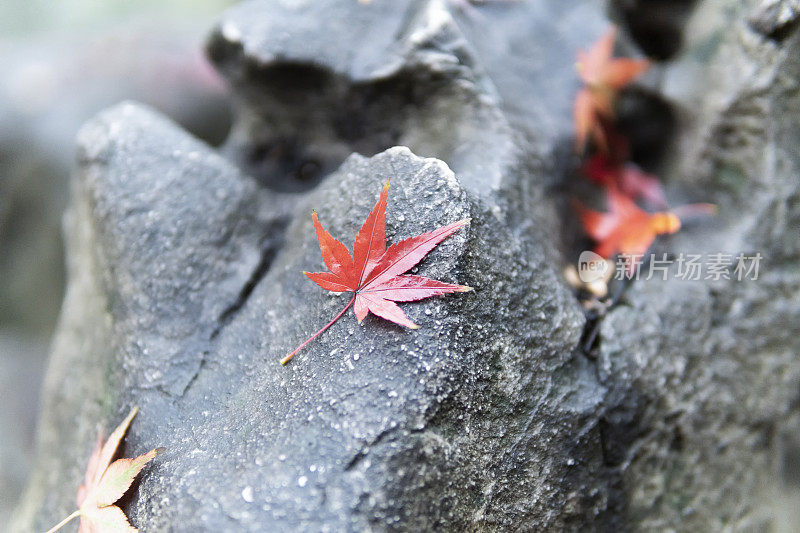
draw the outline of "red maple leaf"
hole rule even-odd
[[[632,199],[643,199],[654,206],[665,207],[666,201],[661,183],[656,176],[642,171],[637,165],[627,162],[617,162],[603,154],[596,154],[585,163],[582,168],[583,173],[594,182],[607,187],[616,187]]]
[[[588,235],[597,242],[594,252],[607,259],[617,253],[632,257],[645,253],[657,236],[677,232],[681,226],[679,216],[672,212],[648,213],[637,206],[634,201],[620,191],[616,186],[607,187],[608,212],[598,212],[579,205],[579,212],[582,223]]]
[[[462,220],[418,236],[409,238],[386,247],[386,211],[389,183],[388,179],[376,204],[359,231],[354,244],[352,256],[344,244],[330,235],[321,225],[315,211],[312,215],[323,259],[330,272],[303,273],[324,289],[334,292],[349,292],[353,294],[349,302],[335,318],[281,360],[281,364],[286,364],[300,350],[334,323],[352,306],[359,323],[370,313],[400,325],[415,329],[419,327],[409,319],[395,302],[414,301],[447,293],[471,291],[471,287],[447,283],[414,275],[402,275],[422,260],[428,253],[447,237],[468,223],[469,219]]]
[[[574,105],[574,116],[576,131],[576,147],[579,152],[584,148],[587,138],[591,135],[601,150],[606,150],[606,139],[603,123],[613,119],[613,110],[618,91],[632,81],[649,67],[649,63],[646,59],[613,58],[613,49],[616,38],[616,28],[612,27],[588,52],[579,51],[577,69],[585,87],[577,94]]]

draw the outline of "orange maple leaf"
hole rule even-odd
[[[580,218],[586,232],[597,243],[594,252],[607,259],[618,253],[630,256],[637,256],[645,253],[657,236],[676,233],[681,227],[679,216],[672,212],[648,213],[640,208],[626,195],[615,186],[606,188],[609,212],[598,212],[579,205]]]
[[[649,67],[649,62],[645,59],[613,58],[613,49],[617,33],[616,28],[612,27],[589,51],[578,51],[577,70],[585,86],[576,96],[574,107],[574,116],[576,131],[576,150],[582,151],[590,134],[602,151],[606,149],[606,139],[602,122],[613,119],[615,101],[619,90],[632,81]]]
[[[47,532],[53,533],[75,518],[80,517],[79,533],[132,533],[139,530],[131,526],[122,510],[113,504],[122,497],[129,488],[138,474],[150,460],[156,457],[160,450],[156,449],[134,458],[124,458],[111,462],[116,454],[118,447],[132,420],[139,410],[135,406],[128,415],[103,444],[102,432],[100,432],[86,470],[84,482],[78,489],[77,498],[78,510]]]

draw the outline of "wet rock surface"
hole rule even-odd
[[[704,189],[723,208],[720,222],[687,229],[664,246],[681,252],[760,252],[766,256],[760,281],[638,282],[602,322],[594,359],[580,350],[586,319],[559,275],[566,228],[556,215],[560,197],[554,186],[570,173],[570,102],[575,90],[574,54],[603,31],[607,22],[594,2],[521,2],[478,7],[456,2],[261,1],[245,2],[224,15],[209,40],[209,54],[241,96],[238,122],[224,149],[217,153],[145,107],[124,103],[97,116],[81,131],[68,228],[69,286],[48,372],[35,475],[16,517],[15,531],[42,530],[70,512],[99,421],[111,428],[134,403],[141,409],[125,441],[127,455],[166,446],[124,504],[133,523],[145,531],[584,530],[762,528],[774,515],[768,496],[781,482],[775,455],[797,446],[798,341],[791,325],[800,323],[797,169],[796,35],[779,42],[752,30],[749,8],[732,13],[719,2],[703,2],[691,17],[714,15],[726,33],[712,49],[703,49],[703,36],[687,32],[685,49],[660,76],[660,87],[683,117],[678,140],[695,144],[668,157],[670,194],[676,200]],[[387,219],[390,242],[467,217],[473,221],[434,250],[417,268],[420,274],[476,287],[474,292],[406,304],[404,309],[422,328],[411,332],[370,316],[361,326],[348,313],[285,368],[277,360],[338,313],[348,299],[322,291],[300,273],[323,268],[309,214],[314,207],[326,228],[349,245],[387,178],[392,177]],[[726,107],[706,95],[706,78],[684,74],[698,67],[722,70],[715,87]],[[743,80],[728,70],[731,46],[753,75]],[[727,189],[732,168],[744,174],[739,192]]]

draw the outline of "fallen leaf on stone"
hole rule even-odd
[[[642,199],[657,207],[666,207],[666,201],[662,185],[656,176],[643,171],[633,163],[625,162],[617,162],[602,154],[596,154],[585,163],[582,168],[583,173],[591,180],[600,185],[607,187],[614,186],[632,199]]]
[[[607,188],[608,212],[593,211],[582,206],[578,207],[581,221],[587,234],[597,242],[594,252],[605,258],[609,258],[616,253],[632,256],[644,254],[658,235],[677,233],[681,226],[679,216],[672,212],[649,213],[638,207],[635,202],[616,187],[612,186]]]
[[[84,484],[79,487],[77,497],[78,510],[47,532],[53,533],[75,518],[80,517],[79,533],[126,533],[139,531],[131,526],[121,509],[113,504],[123,496],[144,466],[156,456],[159,450],[155,449],[135,458],[124,458],[111,462],[116,454],[118,447],[132,420],[139,410],[135,406],[103,445],[102,432],[98,435],[97,441],[86,470]]]
[[[350,301],[335,318],[280,361],[284,365],[299,351],[333,324],[352,306],[358,321],[362,322],[369,312],[395,323],[415,330],[418,326],[409,319],[395,302],[414,301],[448,293],[470,291],[471,287],[447,283],[414,275],[402,275],[418,263],[444,239],[468,223],[469,219],[462,220],[421,235],[403,240],[386,248],[386,211],[389,183],[388,179],[376,204],[359,231],[354,244],[352,256],[344,244],[333,237],[322,227],[315,211],[312,215],[323,259],[330,272],[303,273],[325,290],[339,293],[344,292],[353,293]]]
[[[582,151],[590,134],[601,149],[605,150],[606,143],[603,122],[613,119],[614,104],[619,90],[627,85],[649,67],[649,63],[646,59],[613,58],[613,49],[616,38],[616,28],[612,28],[587,52],[579,51],[578,56],[577,70],[585,86],[576,97],[574,107],[574,116],[576,131],[576,149]]]

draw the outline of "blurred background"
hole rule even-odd
[[[33,456],[36,421],[40,391],[50,340],[57,322],[66,280],[61,229],[62,214],[67,205],[76,134],[81,125],[98,111],[128,98],[153,106],[214,147],[224,141],[231,126],[231,98],[227,87],[205,58],[203,41],[223,10],[236,0],[4,0],[0,2],[0,233],[0,429],[0,524],[7,524],[25,484]],[[650,3],[619,0],[614,5],[631,7],[621,15],[638,45],[652,58],[667,59],[676,52],[681,39],[672,33],[683,31],[684,15],[694,0],[654,0]],[[800,518],[800,492],[790,487],[777,496],[779,531],[796,531]],[[794,463],[788,467],[792,479],[800,479],[800,469]]]
[[[58,0],[3,0],[0,4],[0,208],[0,456],[0,524],[6,524],[26,481],[32,454],[40,387],[50,340],[58,317],[65,281],[61,221],[68,199],[69,177],[73,162],[75,136],[82,123],[101,109],[125,99],[134,99],[156,108],[214,146],[226,137],[232,117],[227,89],[205,59],[202,42],[221,11],[233,0]]]

